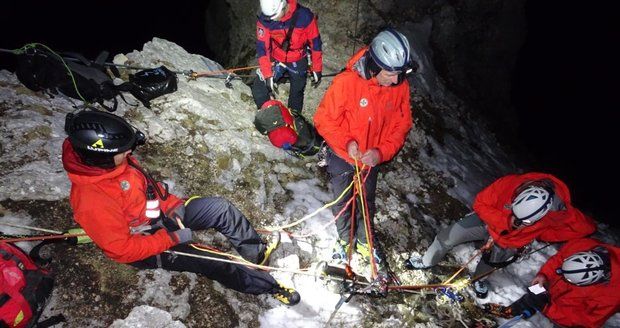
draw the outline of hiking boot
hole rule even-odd
[[[332,254],[331,258],[334,260],[345,261],[347,260],[347,251],[349,246],[347,242],[341,239],[337,239],[336,243],[334,245],[332,250]]]
[[[300,294],[296,290],[292,288],[288,288],[277,282],[277,285],[272,289],[271,293],[275,299],[286,305],[292,306],[298,304],[300,300]]]
[[[484,281],[478,280],[474,282],[473,288],[477,298],[483,299],[487,297],[488,295],[488,286],[486,282]]]
[[[273,231],[269,236],[269,238],[265,246],[265,249],[260,253],[258,258],[260,259],[258,263],[260,265],[268,265],[269,263],[269,258],[272,252],[279,246],[280,240],[280,233],[277,231]]]
[[[403,263],[405,268],[409,270],[425,270],[431,268],[431,266],[428,266],[423,263],[422,257],[419,257],[413,256],[408,259],[406,259]]]

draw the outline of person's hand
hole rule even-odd
[[[373,148],[368,150],[362,155],[361,159],[362,163],[368,166],[373,167],[379,164],[381,155],[377,148]]]
[[[267,87],[269,91],[269,93],[272,93],[276,95],[279,95],[278,86],[277,82],[275,81],[273,76],[268,78],[265,81]]]
[[[346,147],[349,157],[356,160],[360,158],[362,154],[360,153],[357,142],[354,140],[353,140],[349,142]]]
[[[187,228],[183,228],[172,232],[169,232],[169,234],[173,240],[174,241],[178,244],[185,244],[191,242],[193,237],[191,229]]]
[[[312,80],[311,85],[314,87],[312,88],[317,88],[320,84],[322,80],[322,72],[318,72],[314,71],[312,73]]]
[[[532,280],[531,285],[537,284],[542,287],[547,283],[547,280],[545,276],[541,275],[538,275]]]

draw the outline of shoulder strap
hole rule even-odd
[[[282,47],[285,52],[288,52],[288,50],[290,46],[290,40],[297,21],[299,11],[300,10],[296,9],[291,18],[289,27],[285,38],[282,44]]]

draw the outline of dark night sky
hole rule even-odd
[[[618,165],[613,158],[618,150],[620,107],[616,96],[620,91],[618,80],[618,52],[611,49],[620,42],[616,21],[617,11],[612,10],[611,4],[587,4],[576,2],[530,0],[527,5],[528,36],[513,77],[513,101],[519,113],[519,136],[527,149],[541,160],[533,169],[552,173],[565,180],[571,189],[575,203],[601,220],[616,221],[615,205],[620,203],[617,199]],[[81,52],[92,58],[105,49],[113,53],[128,52],[157,36],[172,40],[189,51],[209,56],[211,52],[204,38],[204,13],[207,1],[178,0],[174,2],[175,11],[169,10],[171,6],[153,7],[147,1],[88,1],[88,5],[64,4],[58,1],[24,1],[7,0],[3,2],[0,12],[1,48],[17,48],[29,42],[43,42],[55,49]],[[5,68],[12,63],[13,56],[2,54],[0,58],[0,68]],[[83,13],[72,14],[77,7]]]

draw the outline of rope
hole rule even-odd
[[[368,210],[368,206],[366,198],[364,192],[364,185],[362,184],[361,175],[360,169],[356,158],[355,163],[356,179],[358,183],[360,202],[361,206],[362,217],[364,221],[364,226],[365,232],[370,254],[369,254],[371,265],[372,273],[372,277],[374,280],[377,276],[377,267],[374,255],[375,250],[374,245],[374,237],[372,232]],[[362,170],[364,169],[365,165],[363,165]]]
[[[445,284],[449,283],[460,273],[466,268],[468,264],[472,262],[476,257],[480,255],[486,250],[490,248],[492,244],[492,239],[488,242],[482,247],[471,257],[449,278],[444,282]]]
[[[335,200],[325,205],[311,213],[298,220],[286,225],[275,227],[266,227],[261,230],[270,231],[278,231],[286,229],[297,225],[311,218],[316,215],[320,212],[334,205],[340,201],[344,196],[353,186],[353,181]]]
[[[14,238],[0,239],[0,242],[7,243],[19,242],[24,241],[37,241],[42,240],[61,239],[65,239],[75,237],[80,237],[87,236],[87,234],[83,233],[78,233],[76,234],[65,234],[61,235],[43,236],[39,236],[20,238]]]
[[[45,232],[50,233],[58,234],[62,234],[64,232],[48,229],[40,228],[31,226],[23,225],[12,223],[4,222],[0,222],[0,225],[2,225],[19,228],[28,229],[32,230]]]

